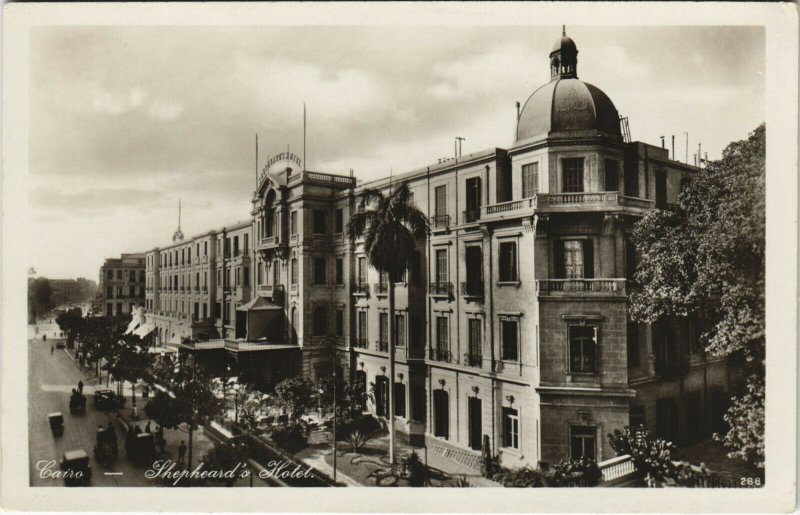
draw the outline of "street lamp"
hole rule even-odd
[[[233,385],[234,394],[235,416],[235,423],[238,427],[238,394],[241,385],[237,382]]]

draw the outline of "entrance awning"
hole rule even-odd
[[[154,326],[148,323],[146,323],[141,325],[133,331],[133,334],[142,338],[143,338],[152,332],[155,328]]]
[[[281,311],[283,308],[280,306],[273,303],[261,296],[258,296],[249,302],[238,307],[236,311],[273,311],[271,310]]]

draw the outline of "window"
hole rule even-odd
[[[619,165],[618,161],[610,159],[605,159],[604,163],[605,165],[605,191],[618,191],[619,187]]]
[[[570,373],[595,373],[597,370],[597,327],[593,326],[569,326],[568,330],[569,336]]]
[[[367,328],[367,311],[358,311],[358,332],[357,337],[361,340],[365,341],[368,337]]]
[[[291,284],[296,286],[298,277],[297,276],[297,259],[293,258],[291,262]],[[277,284],[277,280],[276,280],[274,284]],[[277,267],[276,270],[277,272]]]
[[[241,285],[241,272],[239,268],[237,267],[235,270],[235,284],[237,287]]]
[[[411,405],[411,419],[418,422],[424,422],[426,415],[426,392],[424,386],[420,385],[410,385]]]
[[[389,381],[387,377],[383,376],[376,376],[375,391],[376,415],[380,417],[384,417],[388,415],[389,411],[388,404],[388,395]]]
[[[401,314],[395,314],[395,321],[394,334],[396,345],[399,347],[404,347],[406,343],[405,324],[405,315]]]
[[[344,308],[338,307],[336,311],[335,327],[336,335],[340,337],[344,335]]]
[[[624,240],[626,279],[630,281],[635,281],[635,275],[637,262],[636,255],[636,250],[635,246],[629,237],[626,236]]]
[[[501,332],[502,350],[501,359],[507,361],[517,361],[519,357],[518,354],[518,344],[519,340],[518,335],[518,321],[505,319],[506,320],[501,320]]]
[[[569,279],[594,278],[593,240],[589,239],[583,240],[558,240],[554,242],[554,272],[556,278]]]
[[[627,322],[627,354],[628,368],[636,368],[640,366],[639,328],[638,324],[631,322]]]
[[[234,248],[233,253],[234,257],[238,256],[239,254],[239,238],[238,236],[234,236],[233,241],[233,246]]]
[[[481,197],[481,181],[480,177],[475,177],[467,180],[465,185],[466,187],[466,205],[465,222],[474,222],[480,217]]]
[[[443,216],[447,214],[447,189],[446,185],[442,185],[435,188],[435,217]]]
[[[403,418],[407,417],[406,416],[406,389],[404,384],[395,382],[394,385],[394,400],[395,416]]]
[[[322,285],[326,284],[326,259],[323,257],[315,257],[314,260],[314,284],[318,285]]]
[[[538,163],[533,163],[522,166],[522,198],[529,198],[535,196],[538,191]]]
[[[382,348],[388,341],[388,314],[384,312],[379,313],[379,342]],[[380,350],[388,350],[383,348]]]
[[[343,258],[336,258],[335,271],[335,280],[337,285],[344,285]]]
[[[313,334],[316,336],[323,336],[327,334],[327,306],[319,305],[314,308],[313,315]]]
[[[277,260],[273,262],[273,285],[280,285],[280,268],[279,263]],[[292,284],[296,284],[297,280],[297,268],[296,259],[292,259],[295,263],[295,278],[294,276],[295,282]]]
[[[436,280],[437,284],[445,284],[449,282],[447,251],[446,249],[440,249],[436,251]]]
[[[514,449],[519,449],[519,419],[518,410],[510,407],[502,407],[503,433],[503,447]]]
[[[326,234],[327,230],[326,223],[326,214],[324,210],[318,209],[313,210],[313,233],[320,235]]]
[[[437,341],[437,351],[440,356],[446,356],[449,352],[448,320],[448,317],[440,316],[436,318],[437,335],[436,333]]]
[[[468,320],[468,335],[469,357],[470,364],[480,366],[482,357],[481,324],[482,320],[477,318],[472,318]]]
[[[290,215],[290,234],[294,235],[297,234],[297,211],[292,211]]]
[[[113,280],[113,270],[108,270],[107,273],[107,279],[109,280]]]
[[[448,439],[449,435],[449,394],[444,390],[434,390],[433,394],[434,414],[434,435],[441,438]]]
[[[335,227],[334,231],[337,235],[343,233],[344,226],[343,217],[343,211],[341,208],[335,210]]]
[[[243,284],[245,287],[249,287],[249,267],[243,267]]]
[[[631,406],[629,413],[629,423],[630,427],[636,427],[641,426],[646,427],[646,422],[645,411],[644,406]]]
[[[570,158],[562,160],[562,191],[567,193],[574,192],[584,192],[584,158]]]
[[[204,243],[204,255],[206,255],[207,257],[208,251],[208,243],[206,240]]]
[[[499,248],[499,261],[498,265],[500,282],[514,282],[518,281],[517,266],[517,253],[516,242],[501,242]]]
[[[570,445],[571,459],[577,459],[586,458],[594,460],[596,457],[596,426],[570,426]]]
[[[262,262],[257,265],[257,284],[263,284],[263,273],[265,266]]]
[[[655,171],[655,207],[659,209],[665,209],[667,206],[667,181],[666,172],[659,170]]]
[[[129,282],[135,282],[136,280],[136,271],[134,270],[130,270],[129,273]]]
[[[482,268],[483,264],[482,259],[482,250],[480,246],[472,245],[465,248],[466,276],[466,294],[471,295],[479,295],[483,293],[483,289]]]
[[[357,277],[359,285],[363,285],[367,284],[367,276],[366,259],[363,257],[359,257],[358,260],[358,277]]]

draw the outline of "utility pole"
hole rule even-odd
[[[689,143],[688,136],[688,132],[686,131],[684,131],[685,137],[686,137],[685,142],[686,140],[685,149],[685,163],[688,164],[688,147]]]

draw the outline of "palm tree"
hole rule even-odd
[[[389,456],[390,462],[394,464],[394,414],[395,406],[394,389],[395,367],[395,282],[399,280],[407,269],[415,249],[417,240],[427,237],[429,229],[429,222],[425,214],[414,206],[408,184],[404,181],[394,189],[390,188],[388,196],[379,190],[366,189],[361,193],[358,211],[351,216],[346,227],[346,233],[351,240],[363,237],[366,256],[371,266],[388,277],[389,321],[388,325],[389,355]],[[369,204],[372,208],[366,209]]]

